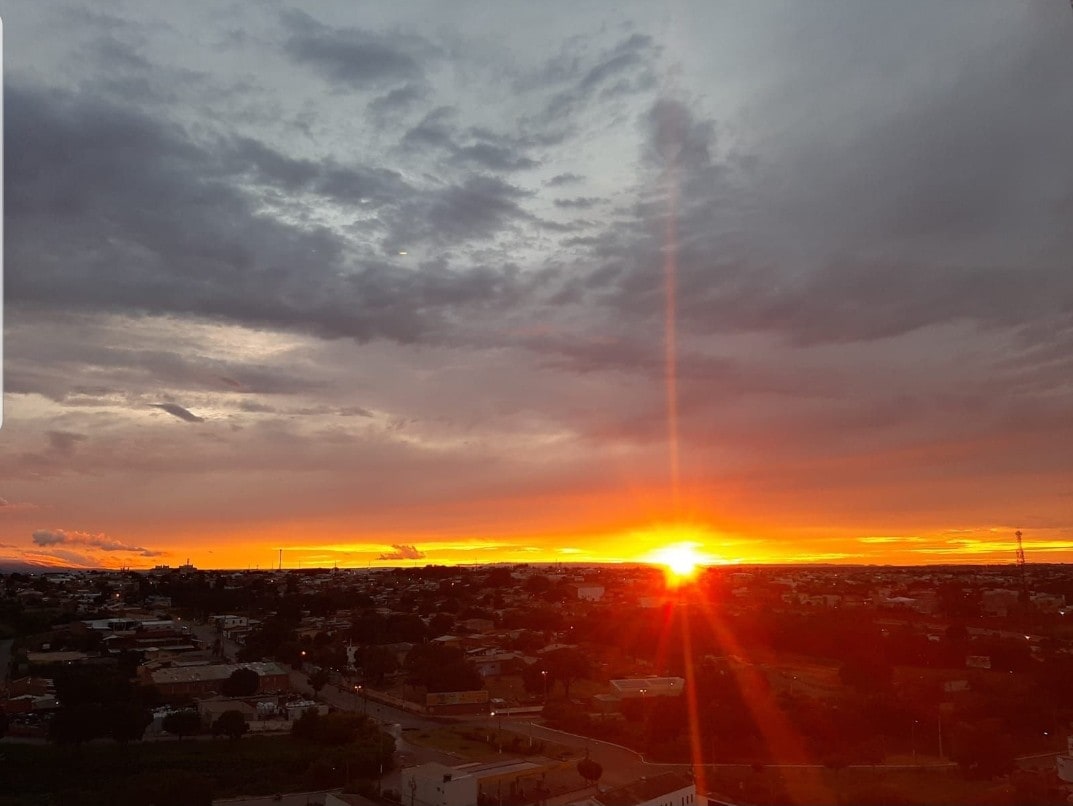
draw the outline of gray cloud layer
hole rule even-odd
[[[1073,166],[1066,141],[1073,128],[1073,21],[1065,8],[980,2],[915,5],[846,2],[817,9],[695,5],[669,26],[642,7],[579,11],[570,21],[532,20],[522,10],[498,9],[462,31],[447,10],[373,9],[358,19],[325,6],[281,13],[191,4],[188,18],[157,10],[112,18],[71,0],[71,23],[28,5],[6,9],[6,257],[8,441],[0,476],[21,483],[13,499],[93,508],[96,473],[193,473],[208,461],[237,472],[235,489],[265,490],[255,473],[275,467],[280,490],[320,466],[339,480],[264,504],[231,494],[239,522],[272,508],[344,509],[359,479],[370,502],[396,501],[384,465],[406,478],[430,507],[447,499],[600,483],[607,466],[643,484],[665,483],[664,325],[669,264],[676,285],[680,422],[688,474],[698,487],[746,484],[778,501],[802,484],[861,484],[861,466],[878,465],[875,488],[837,506],[883,517],[922,493],[905,478],[941,466],[951,511],[977,497],[966,491],[974,475],[1022,483],[1008,456],[1028,455],[1051,481],[1019,496],[1023,513],[1056,520],[1073,445],[1067,424],[1073,334]],[[178,482],[158,502],[169,513],[218,491]],[[145,414],[153,406],[198,428]]]

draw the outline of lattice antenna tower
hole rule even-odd
[[[1016,545],[1016,558],[1019,571],[1022,590],[1026,590],[1025,566],[1026,562],[1021,530],[1015,531]]]

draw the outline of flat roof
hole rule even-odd
[[[694,783],[692,777],[686,772],[667,772],[651,778],[644,778],[626,785],[612,789],[596,795],[594,799],[604,806],[636,806],[692,786]]]
[[[240,668],[248,668],[262,676],[287,675],[287,669],[280,664],[273,662],[251,662],[240,664],[213,664],[190,666],[176,666],[157,669],[150,673],[154,683],[181,683],[202,680],[222,680],[227,678],[236,670]]]
[[[684,679],[679,677],[647,677],[645,678],[637,678],[615,679],[610,681],[611,685],[620,693],[641,696],[641,690],[654,695],[673,694],[679,694],[684,691],[685,683]]]

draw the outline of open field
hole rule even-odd
[[[295,741],[288,736],[275,737],[246,737],[239,740],[196,740],[138,743],[125,747],[112,743],[94,743],[78,748],[10,743],[0,744],[0,806],[34,806],[58,802],[88,804],[120,803],[122,793],[141,780],[172,782],[175,787],[189,787],[200,781],[210,785],[214,798],[243,794],[269,794],[310,788],[307,772],[312,762],[323,754],[323,748]]]

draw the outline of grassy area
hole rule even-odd
[[[779,692],[793,692],[803,696],[822,698],[836,696],[843,688],[839,675],[838,666],[803,660],[784,660],[777,663],[762,665],[767,677],[774,691]]]
[[[214,798],[242,794],[269,794],[303,789],[311,763],[323,754],[324,749],[282,737],[246,737],[240,740],[195,740],[140,743],[124,748],[112,743],[93,744],[77,748],[7,743],[0,746],[0,804],[15,806],[60,803],[121,803],[131,781],[144,779],[185,781],[189,778],[209,779]]]

